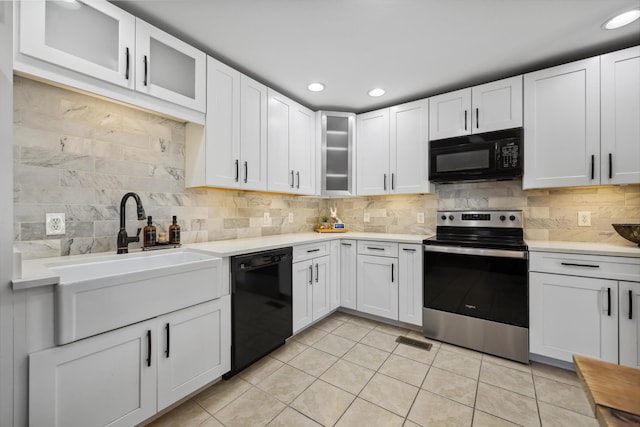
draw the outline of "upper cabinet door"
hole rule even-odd
[[[389,155],[389,131],[390,127],[389,108],[357,115],[357,147],[356,151],[357,161],[356,169],[357,173],[357,178],[356,182],[358,195],[376,195],[389,193],[390,186]]]
[[[268,144],[267,171],[268,177],[267,182],[269,191],[287,193],[292,193],[295,185],[295,173],[289,162],[289,150],[291,137],[290,132],[294,106],[291,100],[268,88],[268,117],[267,122]]]
[[[398,194],[411,194],[429,192],[428,171],[428,99],[421,100],[396,106],[390,108],[390,145],[391,193]]]
[[[260,83],[242,74],[240,80],[241,109],[240,120],[241,125],[240,130],[240,158],[241,162],[240,166],[241,188],[249,190],[265,191],[267,187],[267,87]]]
[[[20,23],[19,52],[115,84],[133,89],[133,72],[135,53],[135,17],[108,2],[89,0],[81,2],[47,1],[39,0],[20,2]]]
[[[601,184],[640,184],[640,47],[637,46],[601,56]]]
[[[523,189],[536,188],[563,187],[600,184],[600,58],[596,57],[530,73],[524,76],[524,151],[525,167],[523,181]]]
[[[240,179],[240,73],[215,59],[209,57],[207,67],[207,109],[205,133],[206,137],[206,185],[215,186],[238,188]]]
[[[315,184],[316,179],[315,172],[316,155],[315,132],[315,114],[310,110],[298,104],[293,104],[293,128],[292,132],[293,138],[290,147],[290,164],[295,173],[295,185],[294,192],[309,195],[314,195],[316,187]]]
[[[459,136],[467,135],[471,133],[471,88],[459,90],[432,97],[429,100],[429,139],[434,140]]]
[[[522,75],[481,85],[472,88],[472,109],[471,113],[472,133],[480,133],[511,128],[522,127],[523,117],[523,100]]]
[[[203,52],[141,20],[136,18],[136,89],[140,91],[188,108],[202,112],[206,112],[206,56]]]

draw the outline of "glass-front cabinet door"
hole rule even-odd
[[[354,195],[354,183],[353,177],[355,157],[353,151],[354,130],[355,114],[338,112],[321,112],[322,164],[321,171],[322,195]]]
[[[35,0],[20,2],[19,27],[19,52],[106,81],[133,89],[133,64],[135,44],[135,17],[108,2],[88,0],[82,1],[54,1]]]
[[[136,86],[137,90],[198,111],[206,112],[206,55],[197,49],[137,18],[136,23]]]

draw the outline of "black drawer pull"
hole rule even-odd
[[[353,245],[351,243],[347,243],[341,242],[341,245],[345,246],[349,246],[349,247]]]
[[[170,356],[170,324],[168,323],[167,322],[165,326],[166,338],[166,347],[165,352],[166,358],[169,358]]]
[[[384,251],[385,250],[384,248],[374,247],[367,247],[367,249],[372,250]]]
[[[152,366],[151,365],[152,349],[152,345],[151,330],[147,330],[147,357],[146,362],[148,367]]]
[[[321,250],[318,248],[316,249],[307,250],[307,253],[317,252]]]
[[[628,291],[629,303],[629,312],[628,319],[630,319],[630,321],[633,317],[632,311],[633,297],[633,291],[631,290]]]
[[[403,251],[412,252],[416,252],[416,249],[407,248],[403,248]]]
[[[574,263],[569,263],[561,262],[561,265],[567,266],[582,267],[594,268],[598,268],[601,266],[597,265],[582,264]]]

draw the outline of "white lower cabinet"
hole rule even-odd
[[[330,260],[330,247],[328,241],[323,243],[302,245],[294,247],[293,255],[294,261],[292,265],[292,280],[293,330],[294,334],[331,311]]]
[[[639,324],[636,309],[640,299],[640,283],[634,281],[640,277],[640,259],[636,258],[543,252],[530,252],[530,274],[529,278],[530,300],[530,353],[572,363],[572,355],[577,354],[610,362],[634,366],[639,366],[638,346]]]
[[[366,241],[358,241],[357,270],[357,310],[363,312],[398,321],[398,243]]]
[[[357,306],[357,246],[355,240],[340,240],[340,265],[339,275],[340,297],[340,306],[355,310]]]
[[[619,364],[636,368],[640,368],[640,283],[621,281],[619,284],[619,337],[620,341],[619,350]]]
[[[423,258],[422,245],[412,244],[399,244],[399,250],[398,263],[399,267],[398,278],[399,285],[398,290],[398,320],[415,325],[422,326],[423,288]]]
[[[340,241],[335,240],[330,243],[330,267],[329,271],[330,303],[330,310],[332,311],[336,309],[340,306],[341,295],[340,288],[340,273],[341,269],[340,264],[340,251],[341,246]]]
[[[137,424],[152,416],[158,411],[219,377],[230,369],[230,295],[106,333],[61,346],[33,353],[29,357],[29,426],[87,427],[92,426],[129,426]]]

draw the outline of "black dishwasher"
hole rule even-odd
[[[281,345],[292,335],[292,247],[278,249],[232,257],[231,262],[232,345],[231,370],[224,378],[232,376]]]

